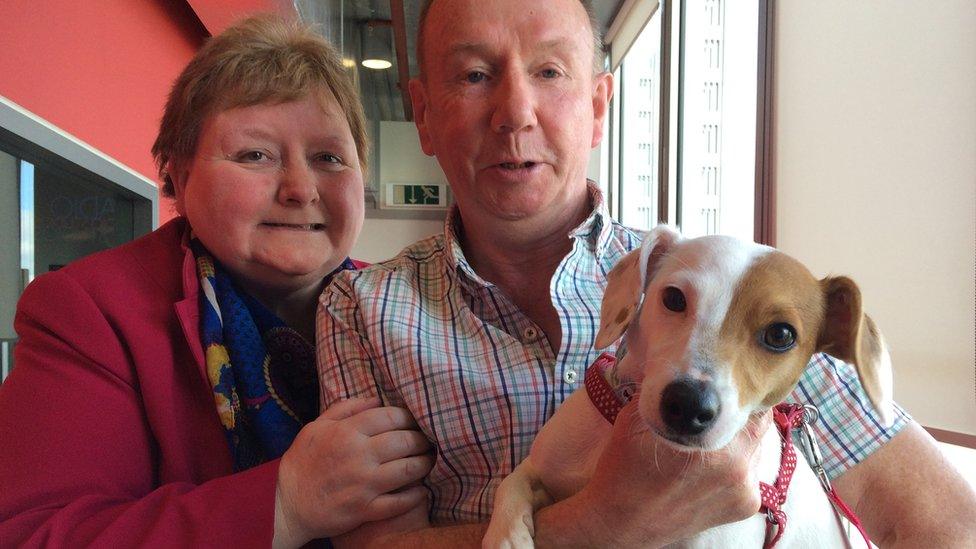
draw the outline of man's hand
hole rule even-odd
[[[580,493],[536,514],[536,543],[540,546],[662,546],[688,537],[715,526],[744,519],[756,513],[760,506],[757,471],[761,437],[770,424],[770,414],[753,418],[727,447],[715,452],[684,452],[674,449],[659,437],[649,432],[639,416],[636,399],[621,411],[613,428],[611,439],[604,450],[593,477]]]
[[[354,399],[338,403],[302,429],[280,463],[276,490],[274,543],[276,547],[299,546],[312,539],[338,535],[357,527],[364,522],[381,520],[400,515],[426,502],[426,490],[420,485],[405,487],[422,479],[433,465],[427,439],[419,432],[412,416],[404,408],[378,407],[379,401],[375,399]]]

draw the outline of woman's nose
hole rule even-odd
[[[534,127],[537,123],[535,112],[535,99],[529,76],[522,74],[505,75],[503,80],[494,91],[495,95],[495,107],[492,117],[491,124],[493,131],[501,133],[513,133]]]
[[[319,198],[317,180],[311,167],[303,160],[289,163],[281,170],[281,176],[279,181],[278,196],[279,202],[286,205],[305,205],[317,202]]]

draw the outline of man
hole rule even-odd
[[[422,17],[418,53],[422,74],[409,85],[423,152],[438,157],[458,204],[449,216],[444,234],[419,242],[394,259],[339,280],[322,298],[318,344],[323,405],[353,396],[380,394],[389,403],[408,407],[437,447],[437,463],[426,481],[432,495],[431,517],[436,525],[487,521],[496,485],[526,454],[536,432],[562,401],[581,384],[583,370],[596,356],[593,345],[606,273],[642,236],[611,221],[598,191],[585,180],[589,150],[599,144],[612,90],[612,76],[594,69],[592,21],[580,0],[437,0]],[[632,405],[614,427],[614,436],[592,478],[582,492],[537,513],[535,539],[541,545],[663,545],[716,524],[744,518],[759,509],[757,483],[750,468],[756,442],[743,434],[723,456],[680,456],[637,431]],[[830,465],[839,493],[856,508],[877,543],[956,544],[976,518],[973,494],[943,462],[931,439],[903,413],[889,431],[844,408],[863,396],[848,367],[820,357],[803,381],[814,402],[837,417]],[[391,533],[417,528],[411,517],[365,527],[354,534],[356,541],[384,539],[385,543],[478,542],[482,526],[419,530],[398,538]],[[945,521],[940,498],[965,515]]]

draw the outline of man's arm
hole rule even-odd
[[[347,399],[357,397],[377,397],[389,405],[402,405],[402,401],[392,388],[392,384],[376,369],[370,341],[363,324],[359,304],[351,278],[340,275],[322,295],[317,313],[317,364],[319,379],[321,406],[324,415],[331,407],[340,405]],[[331,539],[335,547],[388,547],[394,535],[428,527],[428,502],[426,496],[421,503],[400,516],[361,524],[357,527]],[[419,486],[403,487],[404,491],[416,491]],[[428,463],[425,472],[429,472],[432,459],[427,455]],[[401,413],[410,415],[410,411],[402,408]],[[396,496],[396,491],[385,496]],[[363,520],[372,520],[367,517],[359,517]]]
[[[723,451],[696,454],[675,451],[648,432],[638,413],[636,399],[622,409],[614,426],[612,436],[600,459],[597,472],[581,492],[536,513],[534,539],[538,547],[592,547],[665,545],[716,525],[743,519],[755,513],[759,507],[756,471],[760,435],[769,425],[768,414],[754,420]],[[394,534],[398,520],[392,519],[383,523],[366,524],[352,534],[356,546],[383,549],[441,547],[480,547],[487,524],[429,528]]]
[[[366,524],[341,539],[339,543],[353,547],[367,549],[428,549],[432,547],[450,547],[454,549],[471,548],[480,548],[488,523],[482,523],[423,528],[401,533],[390,533],[391,525],[378,522]]]
[[[820,441],[828,474],[833,478],[839,494],[858,514],[874,542],[881,545],[926,546],[955,545],[973,534],[976,517],[976,498],[973,491],[942,455],[932,438],[896,404],[894,423],[886,426],[869,402],[853,366],[828,355],[816,354],[790,399],[797,402],[815,404],[821,413],[818,429],[823,436]],[[976,546],[970,538],[968,546]]]
[[[370,342],[361,328],[360,312],[351,281],[344,276],[351,273],[340,273],[320,297],[316,320],[316,349],[321,403],[321,410],[327,409],[338,401],[355,398],[383,397],[379,381],[373,376],[374,368]]]
[[[834,483],[838,493],[855,511],[865,526],[873,542],[882,547],[976,547],[976,494],[941,452],[930,435],[915,422],[911,422],[886,444],[837,478]]]

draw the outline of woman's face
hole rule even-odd
[[[195,156],[186,163],[185,168],[172,175],[178,211],[185,215],[199,240],[247,289],[263,292],[285,292],[318,287],[323,277],[338,266],[348,254],[361,229],[364,212],[363,178],[356,147],[348,123],[333,94],[327,90],[321,100],[311,96],[291,102],[258,105],[224,110],[208,118],[201,129]]]

